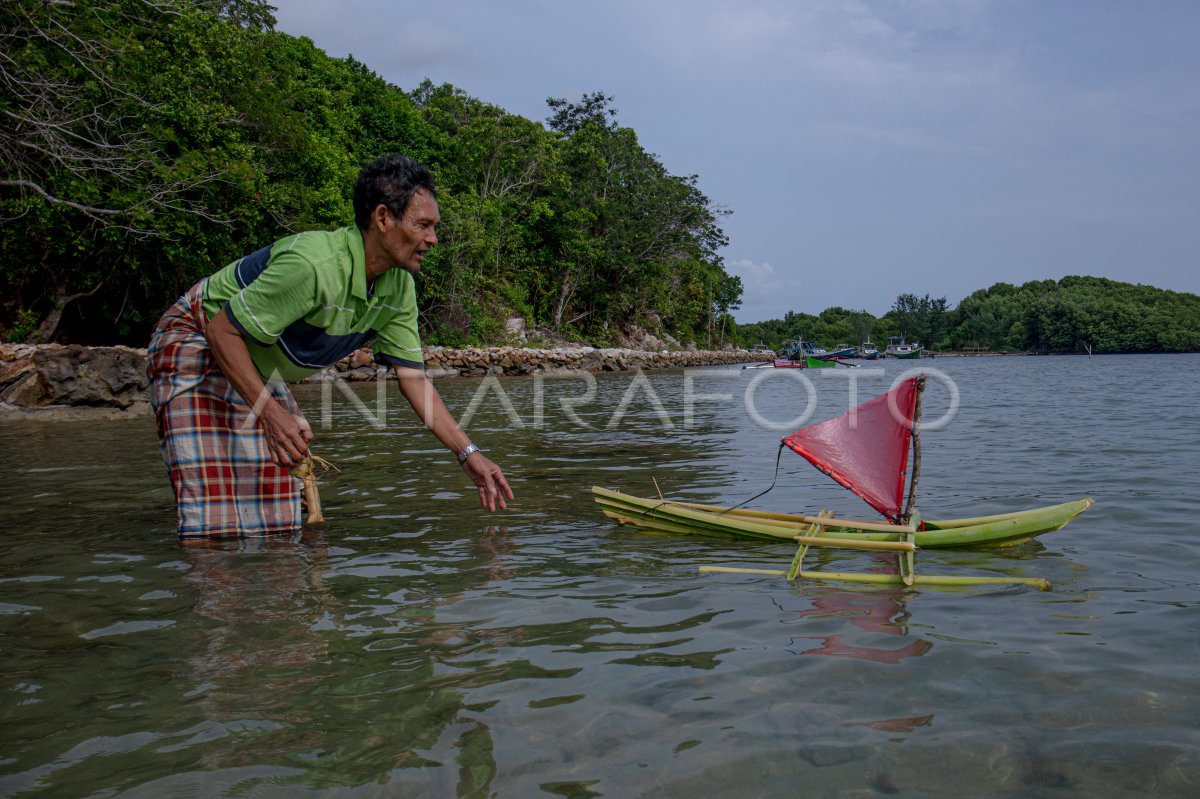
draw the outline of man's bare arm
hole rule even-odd
[[[456,454],[461,453],[472,442],[452,415],[432,383],[421,370],[399,366],[394,366],[401,393],[425,425],[446,448]],[[482,507],[494,512],[497,505],[503,510],[507,508],[506,499],[511,500],[515,497],[501,469],[477,449],[462,462],[462,467],[477,487]]]

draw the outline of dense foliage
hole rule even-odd
[[[790,313],[783,319],[738,326],[735,338],[745,347],[763,343],[776,350],[784,339],[804,338],[833,345],[842,343],[857,344],[869,338],[885,345],[889,336],[903,336],[933,349],[957,350],[1022,351],[1045,353],[1195,352],[1200,350],[1200,296],[1092,277],[1070,276],[1057,280],[1032,281],[1018,287],[1003,282],[973,293],[951,311],[945,299],[903,294],[881,319],[863,311],[854,312],[832,307],[818,316]]]
[[[974,293],[960,303],[948,324],[948,341],[951,345],[1049,352],[1181,352],[1200,351],[1200,296],[1092,277],[1070,276],[1058,280],[1032,281],[1017,287],[1002,282]]]
[[[699,189],[696,176],[674,176],[618,121],[611,97],[596,92],[575,103],[551,97],[546,125],[510,114],[449,85],[424,84],[408,92],[389,84],[353,59],[333,59],[305,39],[274,31],[270,5],[257,0],[9,0],[0,6],[0,235],[0,331],[13,340],[49,340],[57,335],[85,341],[143,343],[162,309],[191,282],[288,232],[349,224],[351,187],[360,164],[391,151],[409,153],[435,170],[445,225],[420,277],[424,335],[433,343],[496,342],[510,314],[563,335],[608,343],[633,326],[703,344],[720,342],[740,297],[741,281],[725,273],[718,249],[727,242],[718,224],[723,214]]]
[[[855,345],[868,341],[875,341],[887,335],[887,324],[866,311],[853,311],[834,306],[816,315],[788,311],[783,320],[769,320],[736,326],[735,338],[743,347],[750,348],[761,344],[773,350],[780,350],[783,341],[802,339],[832,346]]]

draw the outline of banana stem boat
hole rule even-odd
[[[921,520],[919,527],[868,521],[730,508],[714,505],[646,499],[597,486],[592,488],[595,500],[606,516],[621,523],[664,532],[720,535],[765,540],[792,540],[812,523],[819,521],[825,529],[821,535],[831,543],[897,542],[910,533],[918,549],[1012,545],[1038,535],[1060,529],[1095,503],[1090,498],[1039,508],[980,517],[939,520]]]
[[[1094,504],[1091,497],[1039,508],[983,516],[941,520],[923,519],[915,507],[921,462],[919,424],[924,375],[905,380],[888,393],[873,398],[837,418],[811,425],[783,438],[780,447],[790,448],[884,515],[885,521],[840,519],[826,509],[815,515],[787,513],[677,501],[645,499],[597,486],[591,490],[603,513],[617,522],[663,533],[718,535],[764,540],[791,540],[799,545],[791,570],[706,566],[701,571],[782,575],[793,581],[801,578],[863,582],[897,582],[906,585],[971,585],[1001,583],[1028,584],[1048,591],[1050,583],[1039,578],[1001,577],[946,577],[915,574],[914,552],[923,548],[974,547],[1009,545],[1061,528]],[[896,575],[837,573],[803,569],[804,558],[810,547],[897,553],[899,569]]]

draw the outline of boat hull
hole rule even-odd
[[[599,487],[592,488],[595,499],[606,515],[619,522],[662,532],[727,536],[763,540],[790,540],[809,529],[812,524],[800,515],[727,508],[716,506],[645,499]],[[1091,498],[1084,498],[1073,502],[1016,512],[964,519],[926,520],[913,534],[913,543],[920,548],[972,547],[1011,544],[1059,529],[1095,503]],[[879,523],[831,519],[822,523],[827,526],[820,536],[855,541],[901,541],[906,533],[904,528]]]

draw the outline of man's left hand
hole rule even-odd
[[[477,487],[482,507],[494,512],[498,503],[501,510],[507,510],[506,499],[513,500],[514,495],[501,469],[481,452],[475,451],[463,462],[462,467]]]

